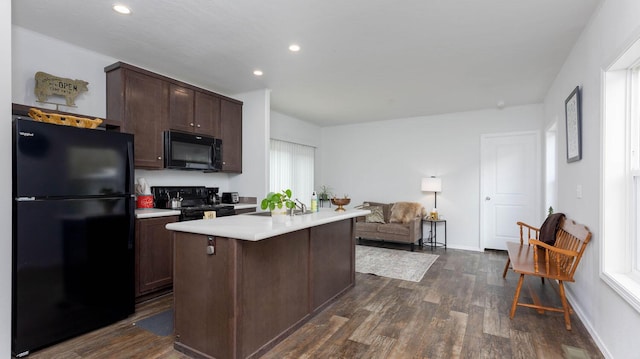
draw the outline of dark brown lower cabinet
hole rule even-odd
[[[249,208],[235,209],[236,214],[240,214],[256,212],[257,206],[255,207]]]
[[[355,244],[352,219],[346,219],[256,241],[249,241],[223,237],[210,237],[205,235],[175,232],[175,269],[174,292],[175,348],[191,356],[201,358],[257,358],[281,341],[355,284]],[[209,238],[214,241],[215,253],[209,255],[207,248],[211,243]]]
[[[165,228],[166,224],[178,221],[178,216],[169,216],[165,217],[160,217],[140,219],[136,219],[135,234],[135,293],[137,300],[150,298],[156,294],[160,294],[171,290],[173,283],[173,241],[172,232]]]

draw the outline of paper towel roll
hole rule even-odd
[[[146,181],[145,178],[138,178],[137,181],[138,182],[136,186],[136,194],[143,195],[151,195],[151,192],[150,187]]]

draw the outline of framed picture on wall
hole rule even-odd
[[[574,162],[580,160],[582,156],[581,145],[581,102],[579,85],[571,93],[565,101],[566,131],[567,162]]]

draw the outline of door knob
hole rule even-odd
[[[491,200],[491,197],[487,196],[485,198],[486,202],[487,201]]]

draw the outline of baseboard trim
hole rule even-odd
[[[606,359],[613,359],[613,355],[609,352],[606,346],[599,336],[597,332],[590,321],[588,320],[586,315],[583,309],[577,303],[574,296],[569,288],[565,284],[565,292],[567,299],[570,303],[575,313],[580,319],[598,347]]]

